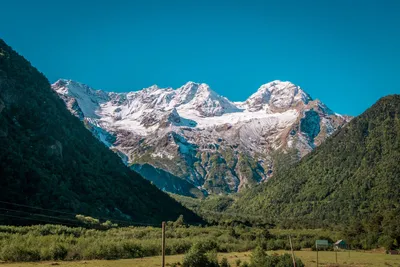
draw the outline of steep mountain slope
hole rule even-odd
[[[234,103],[212,91],[208,85],[190,82],[175,90],[171,88],[160,88],[155,85],[136,92],[122,93],[109,93],[99,90],[94,90],[83,84],[68,80],[59,80],[51,86],[60,96],[73,114],[83,120],[92,133],[120,155],[125,162],[159,187],[170,192],[191,196],[206,193],[235,192],[267,179],[279,168],[276,158],[290,150],[296,160],[305,155],[317,146],[328,136],[350,119],[334,113],[318,100],[314,100],[299,87],[289,82],[274,81],[263,85],[247,101]]]
[[[355,220],[378,218],[379,223],[383,220],[397,220],[397,226],[400,218],[400,95],[392,95],[381,99],[361,115],[355,118],[311,153],[305,157],[293,168],[283,171],[266,183],[244,193],[229,211],[245,214],[262,215],[266,220],[289,225],[301,224],[311,226],[341,224],[348,224],[351,220]]]
[[[109,217],[138,222],[158,223],[163,220],[174,220],[182,213],[187,221],[195,222],[200,221],[198,217],[124,165],[118,156],[91,135],[77,118],[71,115],[63,102],[51,88],[46,78],[0,39],[0,201],[20,204],[99,217]],[[5,206],[3,202],[0,217],[2,223],[15,223],[17,218],[10,213],[5,217],[5,211],[16,208],[12,206]],[[26,223],[29,215],[24,214],[21,219],[18,223]],[[95,96],[100,99],[106,96],[102,94]],[[71,106],[77,106],[71,102]]]

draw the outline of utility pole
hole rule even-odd
[[[336,265],[338,263],[337,256],[337,248],[335,248],[335,253]]]
[[[165,267],[165,223],[163,220],[162,225],[162,267]]]
[[[296,267],[296,263],[294,253],[292,243],[291,236],[289,233],[289,238],[291,249],[293,263],[293,267]]]

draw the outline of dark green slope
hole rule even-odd
[[[267,221],[290,226],[297,224],[308,226],[318,226],[339,224],[343,225],[355,220],[373,218],[400,220],[400,95],[392,95],[383,98],[358,117],[354,118],[351,122],[293,167],[280,173],[264,184],[252,190],[245,192],[233,206],[230,210],[243,214],[262,214]]]
[[[182,213],[187,222],[199,222],[200,218],[185,208],[137,174],[124,166],[119,157],[94,138],[91,133],[84,128],[83,124],[66,109],[64,104],[51,89],[48,80],[24,59],[15,52],[0,39],[0,201],[22,204],[50,209],[83,214],[98,217],[109,217],[127,220],[129,215],[132,221],[158,223],[163,220],[174,220]],[[16,214],[11,211],[17,206],[1,204],[0,214]],[[0,220],[10,222],[12,217],[0,216]],[[26,213],[22,214],[18,217],[27,217]],[[11,222],[15,222],[18,218],[14,218]]]

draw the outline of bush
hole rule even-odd
[[[378,241],[379,246],[383,247],[387,250],[390,250],[394,248],[394,242],[393,238],[383,235],[385,236],[381,236]]]
[[[223,257],[225,258],[222,258],[220,265],[220,267],[230,267],[230,263],[229,265],[227,258]]]
[[[142,247],[140,245],[130,242],[125,242],[127,243],[123,243],[122,246],[124,253],[124,257],[122,258],[135,258],[142,257],[144,256],[144,252]]]
[[[276,254],[270,256],[266,254],[264,250],[259,246],[252,252],[252,254],[250,258],[250,267],[291,267],[293,266],[293,262],[290,254],[285,254],[281,256],[280,256]],[[300,267],[304,267],[304,265],[300,259],[295,259],[296,261],[296,266]]]
[[[281,256],[278,256],[278,261],[276,265],[276,267],[291,267],[293,266],[293,262],[292,258],[290,254],[285,254]],[[304,265],[302,261],[300,259],[296,258],[295,257],[296,267],[304,267]]]
[[[255,250],[252,253],[250,257],[250,266],[253,267],[259,267],[266,266],[266,262],[267,256],[265,252],[262,247],[258,246],[257,246]]]
[[[24,262],[29,261],[39,261],[40,259],[40,254],[38,250],[24,247],[19,245],[13,245],[5,247],[1,250],[1,254],[0,256],[1,260],[6,261],[20,261]]]
[[[218,245],[216,242],[210,239],[203,241],[199,243],[199,244],[203,250],[207,251],[216,250],[218,251],[219,246]]]
[[[210,255],[210,254],[206,255],[206,251],[203,246],[200,245],[200,243],[195,243],[184,257],[182,266],[185,267],[216,267],[218,266],[218,262],[216,262],[216,256],[214,259],[214,255]]]
[[[171,244],[167,245],[166,252],[167,255],[182,254],[187,252],[190,248],[192,244],[192,242],[184,240],[180,240],[179,242],[174,242]]]
[[[183,215],[180,215],[174,223],[173,224],[172,223],[173,227],[179,228],[177,227],[185,227],[185,224]]]
[[[217,251],[215,250],[210,250],[212,251],[208,251],[206,254],[208,261],[209,262],[207,266],[210,267],[219,267],[217,255]]]
[[[277,241],[276,239],[274,243],[275,245],[275,249],[286,249],[287,244],[286,246],[287,243],[289,243],[285,240],[279,239]]]
[[[68,251],[63,245],[59,244],[54,244],[50,249],[50,253],[52,261],[53,260],[64,260],[66,257],[68,253]]]

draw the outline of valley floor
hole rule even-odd
[[[351,251],[349,256],[349,252],[337,252],[338,264],[335,263],[335,253],[331,251],[327,252],[319,252],[319,266],[329,266],[334,267],[354,266],[361,267],[365,266],[390,267],[400,267],[400,255],[388,255],[381,252],[374,252],[370,251],[364,252],[359,252]],[[156,256],[137,259],[115,260],[72,261],[27,263],[6,263],[0,264],[1,267],[9,267],[56,266],[77,267],[81,266],[90,267],[145,267],[157,267],[161,266],[161,256]],[[226,256],[232,267],[236,266],[236,260],[239,259],[243,262],[245,261],[249,262],[251,252],[242,252],[234,253],[218,253],[219,259]],[[295,251],[295,255],[300,258],[304,262],[306,266],[316,266],[316,251]],[[171,256],[166,256],[166,261],[168,267],[171,263],[182,262],[183,255],[173,255]],[[271,253],[291,253],[287,251],[276,251]]]

